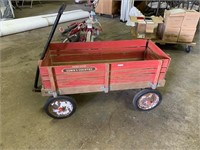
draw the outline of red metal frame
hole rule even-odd
[[[103,91],[106,92],[117,90],[144,88],[154,88],[164,86],[165,82],[165,77],[171,58],[151,41],[143,40],[122,40],[120,41],[113,41],[93,42],[85,43],[81,42],[75,43],[51,43],[44,59],[39,62],[40,75],[41,77],[43,87],[42,92],[43,95],[52,95],[52,93],[56,93],[60,95],[80,93],[97,92]]]

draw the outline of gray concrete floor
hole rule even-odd
[[[166,83],[165,87],[157,89],[163,94],[163,102],[156,109],[149,112],[133,111],[131,102],[136,90],[131,90],[111,92],[107,94],[103,93],[79,94],[75,96],[78,104],[78,108],[76,112],[72,117],[62,120],[55,120],[47,116],[42,108],[48,97],[42,97],[40,93],[33,93],[32,90],[37,62],[47,40],[51,27],[47,27],[0,38],[1,70],[1,133],[0,148],[5,150],[9,149],[61,149],[65,150],[86,149],[102,150],[107,149],[119,150],[148,149],[179,149],[196,150],[200,149],[200,101],[199,103],[200,95],[200,53],[199,30],[197,31],[195,39],[197,45],[189,55],[183,51],[184,47],[179,45],[169,45],[160,47],[171,56],[172,62],[166,77]],[[110,40],[131,39],[130,28],[120,22],[118,17],[112,19],[104,16],[98,18],[103,26],[103,32],[100,36],[100,40]],[[40,6],[35,4],[32,9],[28,8],[19,9],[15,10],[16,16],[21,17],[56,12],[61,3],[53,3]],[[69,4],[66,10],[76,9],[82,7],[82,5]],[[59,40],[58,30],[53,41]],[[67,26],[65,23],[58,26]]]

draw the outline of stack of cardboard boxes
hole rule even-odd
[[[156,33],[158,25],[158,24],[163,23],[163,18],[161,17],[157,17],[153,16],[149,17],[140,17],[130,16],[131,21],[135,23],[135,26],[131,28],[132,32],[132,35],[136,37],[134,38],[138,38],[155,39],[156,37]]]
[[[199,20],[200,14],[200,13],[195,11],[195,10],[174,9],[170,10],[166,10],[164,16],[164,23],[158,27],[158,37],[162,39],[163,41],[176,42],[192,42],[195,34],[197,25]]]
[[[132,27],[131,32],[133,36],[133,38],[139,38],[154,39],[158,40],[157,39],[168,42],[180,42],[189,43],[193,41],[195,34],[198,22],[200,17],[200,13],[194,10],[174,9],[170,10],[166,10],[164,14],[164,19],[161,17],[154,17],[156,16],[149,17],[140,17],[130,16],[130,20],[137,25]]]
[[[187,11],[186,11],[182,24],[181,29],[179,35],[178,41],[181,42],[192,42],[195,34],[196,30],[200,15],[200,13],[193,10],[189,10]]]

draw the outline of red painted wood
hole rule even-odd
[[[104,84],[105,77],[103,76],[99,77],[95,77],[81,78],[82,79],[78,78],[66,78],[62,80],[58,79],[60,80],[56,80],[57,84],[57,87],[60,88],[70,87],[83,86],[98,85],[102,85],[103,88]],[[52,89],[51,83],[50,80],[43,80],[42,83],[45,89]]]
[[[155,76],[155,73],[145,73],[141,74],[137,73],[139,74],[129,74],[123,75],[125,74],[119,74],[111,75],[111,79],[123,79],[129,81],[136,78],[142,78],[146,80],[146,78],[150,77],[148,76],[153,76],[151,77]]]
[[[168,68],[169,64],[170,64],[170,60],[167,59],[163,60],[162,58],[163,62],[162,67],[164,67]]]
[[[161,59],[163,58],[153,52],[150,48],[147,48],[145,59],[148,60],[156,60]]]
[[[105,72],[104,85],[104,89],[105,93],[108,93],[110,82],[110,64],[106,63],[105,65],[106,69],[105,67]]]
[[[133,76],[127,77],[129,76],[125,77],[111,78],[110,81],[111,86],[113,85],[111,84],[122,83],[127,83],[142,82],[150,82],[150,84],[153,80],[155,76],[154,74],[148,74],[150,75],[142,76],[135,76],[135,79]]]
[[[95,77],[104,77],[105,76],[105,72],[100,73],[95,74],[93,73],[94,74],[86,73],[79,73],[75,74],[74,72],[74,74],[70,74],[56,75],[56,80],[63,80],[68,78],[72,79],[77,78],[81,78],[92,77],[90,78]],[[44,81],[45,79],[48,80],[48,77],[45,78],[44,76]]]
[[[166,59],[172,60],[171,59],[171,58],[161,50],[160,49],[157,45],[150,40],[149,39],[148,47],[154,52],[158,55]]]
[[[161,72],[162,73],[166,73],[168,68],[162,67]]]
[[[92,42],[88,44],[87,42],[83,42],[69,43],[51,43],[49,47],[51,47],[48,49],[57,49],[55,50],[64,49],[75,49],[73,50],[78,49],[102,49],[107,48],[124,47],[137,47],[146,46],[146,40],[120,40],[118,41],[100,41]]]
[[[145,74],[150,74],[154,73],[155,74],[156,73],[156,69],[134,69],[130,70],[132,69],[126,69],[128,70],[123,70],[111,71],[111,77],[118,76],[126,76],[127,74],[131,76],[137,76],[140,75],[138,76]]]
[[[51,85],[50,80],[44,80],[46,81],[42,80],[42,84],[44,89],[51,89]]]
[[[164,79],[165,79],[166,73],[160,73],[159,80],[160,81]]]
[[[158,82],[160,74],[161,68],[162,70],[162,65],[163,61],[161,60],[159,60],[159,62],[156,72],[155,77],[153,81],[153,83],[155,86]]]
[[[142,59],[143,57],[143,53],[137,53],[133,52],[131,53],[120,53],[104,54],[98,54],[94,55],[96,54],[91,55],[87,54],[89,55],[76,55],[60,56],[53,56],[51,57],[53,62],[67,62],[76,61],[74,62],[83,61],[92,61],[105,60],[110,61],[108,60],[123,59],[128,59],[135,58]]]
[[[41,77],[43,82],[44,81],[48,81],[46,80],[50,81],[49,75],[43,75]]]
[[[48,75],[48,67],[40,67],[40,74],[41,76],[46,75]]]
[[[145,60],[141,61],[134,61],[126,62],[112,63],[111,66],[111,70],[117,70],[128,69],[143,68],[157,68],[158,62],[157,60]]]
[[[104,83],[104,79],[106,78],[102,77],[87,77],[89,78],[85,78],[79,79],[81,78],[72,79],[58,80],[57,83],[58,88],[70,87],[81,86],[97,85],[102,85],[103,87]]]
[[[50,83],[51,88],[52,92],[56,92],[57,86],[56,87],[56,82],[54,76],[54,72],[53,68],[49,67],[48,66],[48,71]]]
[[[133,51],[137,53],[137,52],[141,52],[145,51],[145,47],[115,47],[117,48],[112,48],[96,49],[74,49],[76,50],[72,49],[68,49],[54,50],[55,49],[49,50],[51,56],[54,55],[81,55],[96,54],[100,54],[117,53],[122,53],[127,52],[125,53],[133,52]]]
[[[44,61],[39,62],[41,63],[41,66],[50,66],[51,62],[50,51],[47,51],[47,52],[43,60]]]

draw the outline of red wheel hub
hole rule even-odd
[[[61,112],[65,109],[62,107],[60,107],[58,108],[59,112]]]

